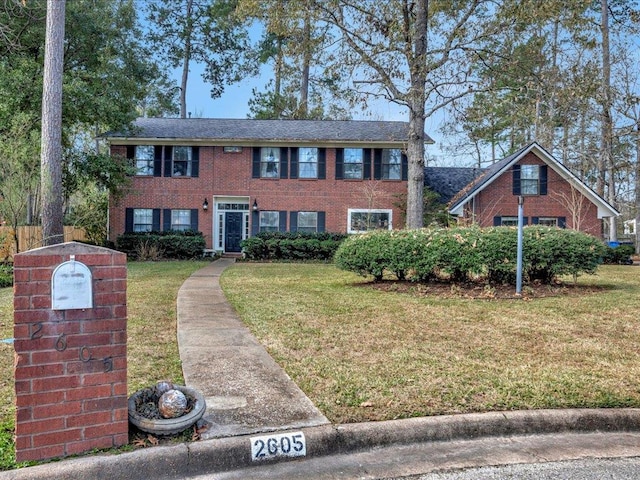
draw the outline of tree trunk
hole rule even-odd
[[[424,182],[425,100],[425,87],[427,72],[427,30],[428,0],[419,0],[414,3],[415,20],[413,44],[413,63],[410,67],[411,71],[411,86],[409,94],[409,126],[407,152],[408,162],[407,210],[406,225],[408,229],[423,228],[424,200],[423,202]]]
[[[311,26],[309,9],[307,8],[304,13],[303,48],[303,60],[300,93],[299,118],[304,119],[308,117],[308,104],[309,82],[310,68],[312,48],[310,44],[311,42]]]
[[[193,0],[187,0],[186,7],[186,20],[187,24],[185,34],[185,43],[180,92],[180,118],[186,118],[187,111],[186,102],[186,96],[190,62],[191,54],[191,41],[193,26],[192,14]]]
[[[65,18],[65,0],[48,0],[47,5],[45,49],[42,108],[41,163],[42,212],[43,244],[47,246],[64,242],[63,217],[62,165],[62,92]]]
[[[608,18],[608,0],[601,0],[601,22],[602,44],[602,115],[601,138],[601,165],[599,165],[602,169],[598,174],[598,181],[596,190],[604,197],[606,174],[608,173],[609,177],[608,192],[607,200],[615,207],[615,184],[614,179],[612,147],[613,133],[613,124],[611,114],[611,71],[609,37]],[[609,217],[609,241],[617,241],[616,222],[615,217]]]

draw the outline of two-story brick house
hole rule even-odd
[[[106,134],[112,153],[127,156],[138,170],[128,194],[110,209],[110,240],[125,232],[192,229],[202,231],[207,239],[207,247],[222,252],[239,252],[241,240],[261,231],[302,231],[359,232],[375,228],[404,228],[404,218],[399,204],[407,189],[407,159],[404,153],[408,132],[407,122],[216,119],[195,119],[141,118],[136,121],[131,132]],[[443,167],[425,169],[425,185],[441,194],[441,200],[449,203],[449,212],[463,224],[496,225],[513,225],[517,222],[518,198],[523,196],[525,223],[571,228],[602,237],[602,218],[620,215],[616,210],[575,176],[543,148],[534,142],[486,169]]]
[[[110,209],[110,240],[125,232],[194,229],[204,232],[208,247],[223,252],[239,252],[242,240],[260,231],[312,231],[357,232],[373,228],[403,228],[404,220],[398,204],[407,187],[407,159],[404,153],[408,132],[408,122],[218,119],[139,118],[130,133],[106,133],[112,153],[130,158],[137,168],[130,192]]]

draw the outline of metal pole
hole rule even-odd
[[[517,244],[516,287],[516,295],[521,295],[522,289],[522,280],[523,248],[523,204],[524,200],[523,196],[518,196],[518,225]]]

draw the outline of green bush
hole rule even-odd
[[[241,245],[245,258],[251,260],[297,260],[330,261],[339,245],[346,238],[346,234],[337,234],[325,232],[315,233],[293,232],[262,232],[241,242]]]
[[[498,227],[484,229],[472,228],[428,229],[412,231],[378,231],[350,237],[338,248],[334,260],[338,267],[364,276],[371,275],[376,280],[382,279],[385,274],[394,274],[397,278],[415,281],[425,281],[437,278],[454,282],[475,281],[515,284],[516,278],[517,242],[517,232],[516,228]],[[566,275],[578,276],[583,273],[593,274],[601,261],[606,248],[600,240],[580,232],[555,228],[531,226],[524,229],[523,240],[523,281],[550,283],[559,276]]]
[[[115,248],[119,251],[126,253],[129,258],[141,260],[180,259],[190,259],[200,257],[203,251],[206,247],[206,243],[202,233],[194,231],[169,231],[165,232],[125,233],[117,238]]]
[[[620,245],[616,247],[606,246],[603,261],[603,263],[608,264],[628,264],[632,263],[631,256],[635,253],[635,249],[633,245]]]
[[[12,264],[0,264],[0,288],[4,288],[9,287],[13,285],[13,268]]]

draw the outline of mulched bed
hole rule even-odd
[[[516,295],[514,285],[488,285],[473,283],[462,284],[458,283],[453,284],[445,282],[415,283],[404,281],[383,280],[383,281],[367,283],[365,287],[383,291],[410,294],[420,297],[461,298],[488,300],[509,300],[520,299],[525,300],[539,298],[563,296],[583,296],[604,291],[606,287],[598,286],[577,285],[570,283],[564,283],[560,282],[550,285],[535,283],[523,285],[521,295]]]

